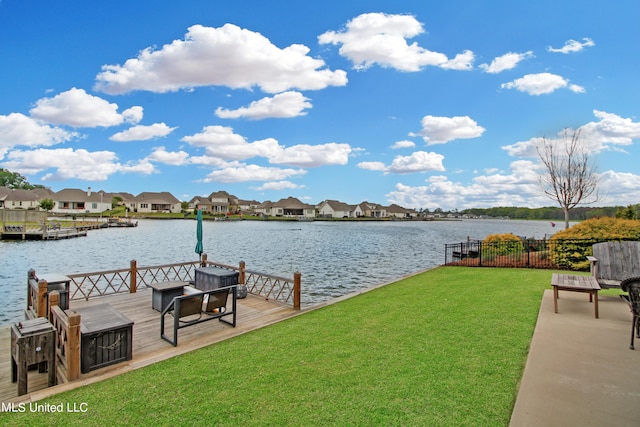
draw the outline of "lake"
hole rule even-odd
[[[443,264],[445,244],[463,242],[468,238],[484,239],[488,234],[511,233],[521,236],[543,238],[559,230],[546,221],[492,220],[463,220],[459,221],[397,221],[381,222],[355,221],[351,222],[331,221],[296,222],[274,221],[207,221],[203,223],[204,248],[209,260],[236,266],[243,259],[248,270],[291,278],[296,270],[302,273],[302,305],[307,306]],[[137,228],[113,228],[89,231],[87,237],[53,241],[0,241],[0,286],[4,294],[0,318],[0,325],[22,320],[26,301],[26,276],[29,269],[34,268],[38,274],[51,273],[69,274],[126,268],[134,258],[140,267],[198,260],[198,255],[194,253],[196,222],[189,220],[140,220]]]

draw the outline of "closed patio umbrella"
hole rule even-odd
[[[202,243],[203,238],[202,223],[203,220],[202,215],[202,211],[198,209],[197,214],[197,227],[196,231],[197,243],[195,248],[195,252],[201,257],[202,253],[204,252],[203,247],[203,241]]]

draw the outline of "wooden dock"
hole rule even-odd
[[[81,379],[47,388],[47,373],[38,373],[37,369],[28,373],[28,394],[17,397],[17,383],[11,383],[11,370],[10,325],[0,328],[0,402],[30,402],[39,400],[61,392],[105,379],[167,359],[280,321],[302,313],[288,306],[249,294],[246,299],[238,299],[237,313],[237,326],[234,328],[217,321],[207,322],[179,330],[179,345],[175,347],[160,338],[160,313],[151,307],[151,289],[142,289],[133,294],[126,293],[94,298],[87,300],[71,301],[70,308],[79,308],[97,304],[108,303],[134,322],[133,331],[133,351],[132,360],[92,371],[81,375]]]

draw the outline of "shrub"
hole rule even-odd
[[[486,237],[483,242],[483,256],[487,258],[498,256],[521,254],[524,249],[522,241],[518,236],[510,233],[503,234],[493,234]]]
[[[554,234],[551,239],[552,259],[557,265],[574,270],[588,270],[589,262],[586,257],[592,255],[592,244],[605,241],[618,240],[640,240],[640,220],[633,220],[620,218],[602,217],[583,221],[567,229]]]

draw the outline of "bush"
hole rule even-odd
[[[589,262],[586,257],[592,255],[592,244],[605,241],[620,240],[640,240],[640,221],[620,218],[602,217],[583,221],[565,230],[558,232],[551,237],[552,249],[552,259],[557,265],[574,270],[588,270]]]
[[[487,257],[520,254],[523,252],[524,248],[522,241],[518,236],[510,233],[503,234],[493,234],[486,237],[483,242],[483,256]]]

